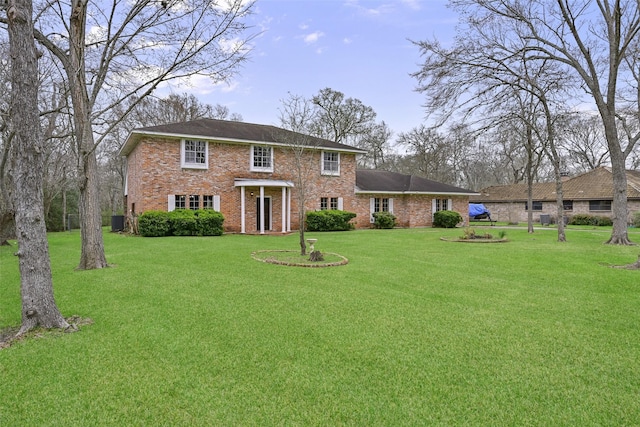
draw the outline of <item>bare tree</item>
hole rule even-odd
[[[305,206],[311,195],[312,187],[310,178],[317,169],[318,165],[317,158],[317,150],[313,149],[317,146],[309,135],[311,130],[317,122],[317,113],[311,101],[298,95],[289,94],[287,99],[281,100],[281,105],[279,117],[281,128],[296,132],[295,138],[291,134],[279,135],[279,139],[287,144],[287,148],[292,155],[293,161],[293,172],[295,189],[294,196],[296,200],[298,209],[297,211],[299,228],[299,243],[302,256],[306,255],[306,248],[305,233],[306,223],[305,219],[306,215]]]
[[[129,131],[137,127],[143,127],[208,118],[223,120],[242,121],[242,116],[238,113],[232,113],[228,107],[220,104],[212,105],[203,103],[193,94],[181,93],[183,94],[172,94],[163,98],[148,97],[139,101],[135,100],[137,105],[130,112],[124,123]],[[124,112],[117,115],[121,116]]]
[[[519,46],[528,59],[552,61],[565,68],[565,79],[575,79],[588,95],[587,101],[593,102],[602,120],[612,167],[613,183],[613,230],[607,244],[630,244],[627,229],[627,199],[626,160],[640,137],[640,133],[637,128],[626,127],[629,131],[627,138],[621,139],[619,135],[619,123],[625,124],[633,117],[637,117],[640,106],[638,65],[640,29],[640,3],[636,0],[535,0],[524,2],[517,0],[486,1],[482,0],[452,0],[450,4],[464,12],[465,19],[472,27],[484,22],[488,28],[500,22],[499,31],[494,32],[494,39],[507,45],[510,41],[508,34],[527,42]]]
[[[566,158],[565,162],[567,171],[570,166],[572,172],[580,173],[589,171],[601,166],[609,164],[609,156],[608,149],[601,118],[590,114],[573,114],[566,117],[559,125],[562,129],[562,135],[558,141],[559,148]]]
[[[43,142],[41,138],[38,105],[38,56],[33,37],[32,5],[30,0],[10,0],[7,9],[7,17],[10,46],[11,68],[11,105],[10,112],[11,128],[14,135],[12,159],[13,202],[19,247],[17,254],[19,262],[21,280],[22,324],[18,336],[38,326],[49,328],[68,328],[69,325],[60,313],[54,299],[52,278],[44,215],[42,183],[43,179]]]
[[[360,100],[353,98],[346,98],[342,92],[336,91],[330,88],[324,88],[316,95],[312,97],[312,104],[317,107],[315,120],[311,134],[323,138],[339,143],[350,144],[352,139],[356,139],[362,135],[367,134],[375,123],[376,113],[372,108],[363,104]]]
[[[447,139],[434,128],[430,128],[424,125],[421,125],[407,132],[400,133],[397,139],[397,143],[407,148],[414,158],[415,172],[416,174],[433,180],[450,183],[455,181],[448,163],[448,159],[450,152],[450,147]]]
[[[35,32],[36,39],[57,58],[65,73],[73,110],[79,188],[80,192],[82,245],[79,269],[103,268],[107,266],[101,227],[100,194],[96,148],[116,124],[115,120],[105,120],[116,106],[123,105],[126,100],[142,100],[151,94],[164,81],[186,79],[195,75],[206,76],[217,82],[224,80],[235,73],[248,54],[247,39],[241,39],[247,27],[241,21],[251,10],[253,3],[240,0],[231,0],[222,3],[211,0],[194,0],[186,3],[180,0],[143,0],[132,2],[114,1],[108,5],[102,2],[86,0],[72,0],[70,4],[43,2],[36,15],[38,28]],[[136,105],[130,102],[125,114]],[[6,19],[0,18],[0,23],[6,23]]]
[[[380,123],[373,123],[364,128],[364,133],[360,135],[355,143],[355,146],[367,151],[367,154],[358,158],[358,164],[360,167],[377,169],[384,166],[387,153],[390,151],[390,140],[393,133],[385,122],[381,121]]]

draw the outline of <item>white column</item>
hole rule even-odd
[[[264,186],[260,186],[260,214],[259,212],[260,218],[260,234],[264,234],[265,232],[265,228],[264,207]]]
[[[243,235],[246,231],[245,222],[245,187],[241,185],[241,232]]]
[[[290,232],[291,230],[291,188],[287,188],[287,231]]]
[[[281,198],[282,208],[281,217],[282,233],[286,233],[286,187],[282,187],[282,194]]]

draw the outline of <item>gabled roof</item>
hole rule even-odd
[[[354,147],[324,139],[301,134],[273,126],[234,121],[230,121],[210,119],[200,119],[191,121],[139,128],[131,132],[120,151],[120,155],[127,156],[144,136],[152,136],[167,137],[179,139],[186,138],[196,138],[233,143],[239,143],[281,145],[290,145],[296,143],[304,144],[317,149],[324,149],[362,154],[367,152]]]
[[[613,179],[611,169],[607,167],[600,167],[563,181],[563,199],[568,200],[611,200],[613,196]],[[484,202],[522,202],[527,200],[527,184],[513,184],[488,187],[480,191],[480,195],[472,196],[471,201]],[[533,201],[556,201],[556,187],[555,182],[533,183]],[[640,199],[640,171],[627,170],[627,199]]]
[[[435,194],[458,195],[468,195],[477,194],[475,192],[413,175],[406,175],[393,172],[378,170],[356,170],[356,193],[377,193],[400,194]]]

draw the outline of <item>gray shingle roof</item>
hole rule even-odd
[[[406,175],[393,172],[378,170],[356,170],[356,186],[357,192],[364,193],[403,193],[444,194],[455,195],[459,194],[468,195],[476,194],[475,192],[413,175]]]
[[[569,179],[563,182],[563,199],[568,200],[609,200],[613,198],[613,179],[611,169],[607,167],[600,167]],[[527,201],[527,184],[513,184],[507,185],[492,186],[481,190],[479,195],[471,197],[471,201],[480,202],[488,202]],[[552,201],[556,200],[555,182],[533,183],[533,200],[540,201]],[[627,199],[640,199],[640,171],[627,170]]]
[[[125,156],[129,154],[137,144],[141,137],[150,135],[165,136],[180,138],[190,137],[196,138],[223,140],[234,142],[280,144],[302,143],[317,148],[358,153],[367,153],[358,148],[324,139],[305,135],[273,126],[234,121],[230,121],[210,119],[201,119],[191,121],[139,128],[132,131],[119,153]]]

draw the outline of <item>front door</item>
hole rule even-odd
[[[264,197],[264,230],[267,231],[271,230],[271,197]],[[256,226],[256,230],[260,232],[260,197],[257,197],[256,200],[256,215],[257,221]]]

